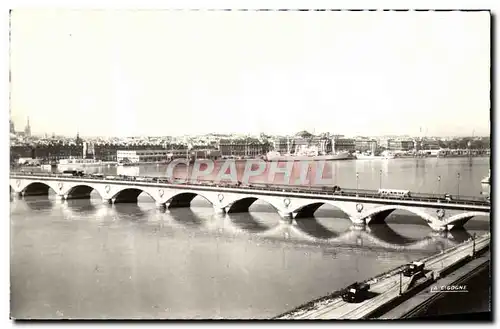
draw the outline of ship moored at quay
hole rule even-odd
[[[278,152],[269,152],[266,157],[266,160],[271,162],[276,161],[281,161],[285,162],[292,161],[325,161],[344,160],[348,160],[355,159],[355,156],[348,152],[340,152],[333,154],[325,154],[323,155],[319,154],[315,155],[303,154],[288,154],[282,155]]]

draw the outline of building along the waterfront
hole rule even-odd
[[[350,152],[354,152],[356,148],[356,144],[354,139],[350,138],[346,138],[341,137],[332,139],[332,150],[334,153],[337,152],[345,151]]]
[[[261,156],[266,154],[269,150],[268,144],[260,142],[258,139],[252,138],[248,138],[246,139],[221,139],[219,142],[219,146],[220,156],[225,157],[242,157],[240,158],[248,157],[252,158]]]
[[[414,145],[414,141],[409,139],[389,139],[387,142],[387,149],[393,151],[407,151],[414,150],[415,146]]]
[[[361,152],[370,152],[373,154],[375,154],[379,145],[375,139],[361,138],[357,138],[355,141],[355,150]]]
[[[168,160],[169,152],[168,150],[117,150],[117,161],[120,163],[130,163],[151,162],[160,162]]]

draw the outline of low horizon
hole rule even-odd
[[[220,133],[215,132],[199,134],[188,134],[154,135],[133,135],[127,136],[105,135],[87,135],[77,132],[74,134],[62,134],[54,133],[55,136],[59,137],[76,138],[77,134],[81,138],[133,138],[156,137],[191,137],[211,135],[219,135],[230,136],[243,135],[255,137],[259,136],[262,134],[274,137],[291,137],[297,135],[297,133],[287,135],[267,133],[261,133],[253,134],[244,132]],[[339,135],[347,138],[366,137],[378,138],[383,137],[398,137],[419,138],[427,139],[428,138],[491,138],[491,135],[470,134],[456,135],[432,135],[424,136],[420,135],[402,134],[364,135],[356,135],[336,134],[330,133],[330,136]],[[44,138],[46,134],[48,139],[52,137],[52,133],[46,133],[32,132],[30,136],[40,137]],[[312,136],[317,136],[328,133],[325,132],[317,133]]]

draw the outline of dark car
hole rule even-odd
[[[370,285],[366,283],[357,283],[357,282],[347,287],[343,292],[341,296],[342,296],[343,301],[348,302],[355,302],[363,300],[367,297],[370,287]]]
[[[403,275],[406,277],[410,277],[416,275],[423,274],[424,267],[424,263],[420,262],[411,262],[403,271]]]
[[[68,176],[77,176],[81,177],[85,175],[83,171],[79,170],[64,170],[63,173],[63,175]]]

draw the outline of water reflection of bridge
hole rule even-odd
[[[413,238],[402,235],[395,231],[390,225],[380,224],[362,227],[352,225],[343,232],[331,231],[314,218],[303,219],[290,224],[278,220],[274,223],[263,223],[259,218],[259,213],[252,213],[228,215],[208,213],[189,208],[165,210],[161,212],[136,204],[104,205],[100,204],[96,205],[90,200],[78,200],[78,202],[62,202],[60,205],[66,218],[71,219],[80,219],[82,213],[88,214],[84,218],[93,218],[104,221],[119,221],[123,223],[130,222],[144,222],[146,226],[155,223],[161,223],[163,227],[197,230],[232,236],[245,235],[253,238],[276,239],[335,246],[371,247],[391,250],[410,251],[417,251],[430,248],[441,250],[454,246],[472,237],[466,230],[456,230],[452,232],[428,232],[426,236],[419,238]]]

